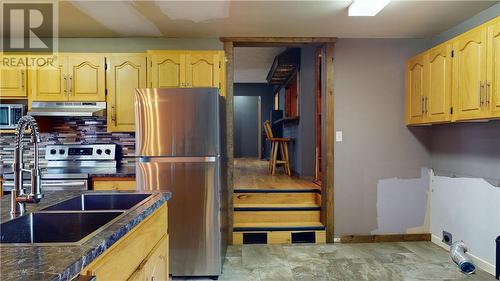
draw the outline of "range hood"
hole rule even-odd
[[[41,116],[64,117],[82,117],[99,116],[103,116],[106,108],[106,102],[32,102],[31,107],[32,108],[28,111],[28,115],[35,116]]]

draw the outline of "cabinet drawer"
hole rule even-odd
[[[136,181],[134,180],[127,180],[107,181],[103,181],[95,180],[97,181],[93,181],[93,190],[136,190]]]
[[[167,230],[167,205],[165,204],[152,214],[147,220],[142,222],[123,238],[115,244],[100,257],[82,270],[81,274],[95,275],[98,280],[127,280],[137,274],[136,271],[141,270],[141,267],[154,250],[154,247],[158,244],[160,240],[166,236]],[[137,275],[145,274],[147,269],[146,270]]]

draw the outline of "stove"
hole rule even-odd
[[[47,168],[42,170],[42,191],[47,190],[88,190],[89,174],[110,173],[115,173],[117,165],[116,156],[117,147],[116,144],[70,144],[66,145],[46,145],[45,158],[47,162]],[[3,186],[4,191],[9,192],[14,187],[13,179],[13,175],[6,174]],[[30,186],[29,181],[26,181],[25,188],[29,190]]]

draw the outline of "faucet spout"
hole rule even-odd
[[[41,188],[41,174],[39,166],[39,150],[38,145],[40,141],[38,126],[34,118],[31,116],[26,115],[19,119],[16,129],[15,145],[14,172],[14,188],[11,193],[11,216],[13,217],[24,214],[25,208],[25,203],[38,203],[43,196]],[[23,156],[24,146],[23,142],[25,131],[28,126],[31,131],[31,140],[33,144],[34,152],[34,167],[30,170],[25,169]],[[24,172],[31,172],[31,189],[28,195],[24,188],[24,181],[23,176]]]

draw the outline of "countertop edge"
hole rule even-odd
[[[159,198],[148,207],[143,210],[127,223],[114,232],[112,235],[106,238],[93,249],[89,251],[75,262],[69,266],[62,272],[56,273],[48,272],[48,273],[58,275],[51,280],[56,281],[71,280],[78,276],[83,269],[100,256],[113,245],[133,229],[140,223],[150,216],[152,213],[158,209],[171,198],[171,194],[168,192],[164,193],[159,193],[154,195]],[[153,198],[149,200],[155,200]]]

